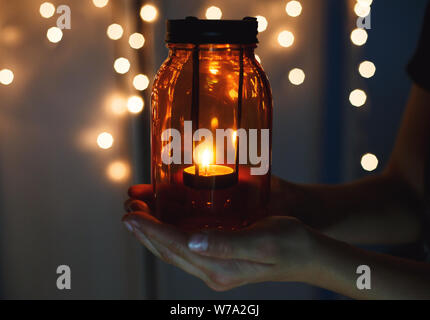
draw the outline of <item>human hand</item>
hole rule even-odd
[[[313,273],[311,260],[314,237],[314,232],[295,219],[288,217],[273,216],[260,221],[250,227],[233,232],[209,231],[194,233],[184,232],[171,225],[161,223],[151,213],[152,189],[150,185],[140,185],[131,187],[129,192],[131,197],[125,204],[126,210],[130,212],[124,216],[123,220],[128,229],[153,253],[166,262],[172,264],[201,279],[211,288],[218,291],[228,290],[246,284],[267,281],[299,281],[308,282]]]

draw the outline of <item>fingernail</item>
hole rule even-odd
[[[133,228],[134,229],[139,229],[141,225],[140,224],[140,223],[135,220],[131,220],[129,221]]]
[[[125,221],[123,222],[125,226],[129,232],[133,232],[133,226],[127,221]]]
[[[207,250],[208,246],[208,236],[205,234],[197,234],[190,237],[188,244],[188,248],[193,251],[202,252]]]

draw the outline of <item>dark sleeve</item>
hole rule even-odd
[[[409,75],[413,82],[424,89],[430,91],[430,3],[429,3],[425,14],[424,23],[419,42],[417,49],[413,57],[409,63],[407,67],[407,71]]]

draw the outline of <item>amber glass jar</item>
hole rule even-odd
[[[199,20],[193,17],[182,20],[171,20],[167,22],[169,55],[157,74],[152,90],[152,126],[151,130],[152,180],[155,197],[155,214],[161,220],[188,230],[217,228],[231,230],[242,228],[267,215],[266,206],[269,200],[270,185],[272,107],[271,90],[266,76],[260,64],[256,61],[254,51],[257,41],[257,23],[255,17],[242,20]],[[258,163],[258,156],[265,159]],[[251,169],[261,168],[253,173]]]

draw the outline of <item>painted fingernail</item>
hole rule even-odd
[[[133,232],[133,226],[127,221],[125,221],[123,222],[128,231]]]
[[[188,244],[188,248],[193,251],[202,252],[207,250],[208,246],[208,236],[205,234],[197,234],[190,237]]]

